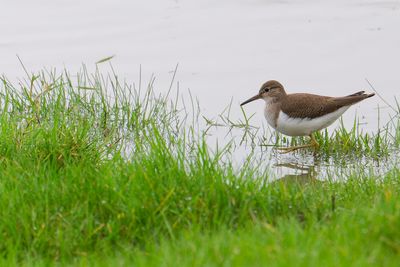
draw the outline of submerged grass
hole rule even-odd
[[[202,131],[197,124],[196,105],[194,100],[190,112],[170,96],[171,90],[165,95],[157,95],[152,88],[153,80],[144,88],[129,86],[119,80],[115,74],[104,77],[97,72],[90,76],[85,69],[73,79],[67,72],[57,76],[54,72],[32,75],[17,88],[3,76],[0,94],[0,243],[1,265],[47,265],[56,263],[79,265],[101,265],[176,266],[265,265],[356,265],[397,264],[400,252],[400,234],[399,169],[395,167],[383,177],[361,172],[348,178],[346,182],[322,181],[310,179],[305,183],[278,181],[271,183],[250,163],[238,168],[229,159],[232,145],[228,142],[223,148],[211,151],[206,142],[207,130]],[[248,117],[240,126],[251,130]]]

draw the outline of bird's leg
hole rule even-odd
[[[319,144],[316,140],[313,134],[312,133],[309,135],[311,139],[311,143],[310,143],[313,147],[318,148],[319,148]]]
[[[290,147],[281,147],[276,149],[283,151],[281,153],[283,154],[295,151],[299,149],[307,148],[311,147],[318,148],[319,146],[318,142],[315,139],[314,135],[312,134],[310,134],[309,137],[311,138],[311,142],[308,144],[296,146]]]

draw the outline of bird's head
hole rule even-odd
[[[282,85],[282,84],[275,80],[271,80],[266,82],[261,86],[261,87],[258,94],[241,103],[241,106],[251,102],[258,99],[263,99],[266,101],[268,101],[272,99],[278,99],[285,95],[286,95],[285,91]]]

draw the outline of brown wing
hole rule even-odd
[[[282,103],[281,108],[284,113],[291,117],[296,118],[315,118],[337,110],[342,107],[352,105],[360,101],[369,97],[373,96],[375,94],[364,94],[360,92],[344,97],[331,97],[308,94],[290,94],[286,97]]]

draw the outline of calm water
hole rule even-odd
[[[199,99],[203,114],[210,118],[217,118],[219,113],[232,101],[231,118],[240,117],[239,103],[256,93],[263,82],[270,79],[280,80],[289,92],[306,92],[336,96],[349,94],[361,90],[371,91],[365,79],[369,79],[385,100],[394,105],[394,96],[400,97],[400,1],[384,1],[340,0],[329,3],[311,0],[297,1],[235,0],[146,0],[96,0],[35,0],[2,0],[0,26],[0,72],[15,81],[24,74],[16,55],[20,57],[27,69],[33,72],[46,68],[68,69],[72,73],[77,72],[83,62],[92,70],[96,61],[108,56],[116,55],[112,62],[119,76],[130,82],[137,82],[141,65],[143,80],[149,79],[153,73],[156,77],[155,90],[162,92],[168,89],[175,66],[179,64],[177,78],[181,91],[189,90]],[[351,126],[355,115],[359,117],[365,131],[375,131],[379,124],[389,120],[389,110],[381,99],[374,97],[348,110],[344,117],[345,125]],[[252,122],[260,126],[266,124],[262,115],[262,101],[246,106],[248,114],[257,113]],[[274,157],[277,161],[292,162],[291,155],[282,159]],[[296,162],[309,159],[303,158],[292,160]]]

